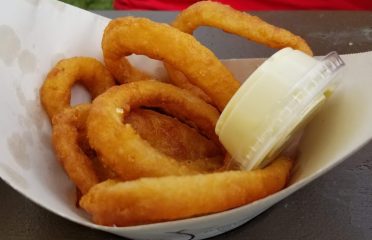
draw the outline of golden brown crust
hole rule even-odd
[[[234,9],[227,5],[211,1],[199,1],[181,12],[171,24],[174,27],[184,32],[192,34],[194,30],[201,26],[207,26],[219,28],[228,33],[232,33],[264,45],[274,48],[279,48],[290,47],[302,51],[312,57],[313,54],[311,49],[304,39],[282,28],[277,27],[268,23],[257,17]]]
[[[280,158],[263,170],[245,171],[232,171],[190,176],[174,176],[158,178],[147,178],[126,182],[119,182],[110,180],[99,184],[94,187],[81,199],[80,204],[92,216],[95,223],[110,226],[126,226],[143,224],[180,219],[213,213],[235,208],[265,197],[278,191],[285,187],[292,165],[292,160],[285,158]]]
[[[219,169],[223,166],[223,153],[215,143],[199,134],[196,130],[191,128],[175,119],[150,110],[139,109],[131,112],[125,120],[129,124],[148,142],[156,149],[180,162],[184,162],[199,169],[203,169],[206,172],[215,171]],[[65,109],[53,118],[53,130],[52,135],[53,145],[58,159],[68,175],[82,193],[85,194],[91,187],[100,182],[109,178],[118,178],[110,169],[103,165],[101,161],[89,145],[86,134],[86,120],[88,116],[90,105],[85,104]]]
[[[102,42],[105,64],[110,71],[120,59],[131,54],[136,54],[145,55],[151,58],[163,61],[182,72],[193,84],[201,88],[212,100],[217,107],[222,110],[240,85],[229,71],[217,58],[211,51],[202,45],[194,38],[190,35],[182,32],[165,24],[156,23],[144,18],[125,17],[116,19],[111,21],[105,30]],[[121,61],[123,68],[130,67],[128,61]]]
[[[72,86],[76,83],[80,83],[85,86],[91,95],[92,99],[102,93],[115,84],[114,80],[111,75],[102,64],[94,58],[84,57],[72,57],[74,58],[65,59],[58,62],[48,74],[40,90],[40,94],[41,102],[51,121],[53,116],[64,109],[70,106],[71,90]]]
[[[173,117],[162,114],[151,110],[141,109],[135,109],[124,119],[125,123],[129,123],[140,136],[154,147],[165,154],[178,160],[179,161],[187,161],[191,164],[200,164],[205,166],[205,169],[215,170],[223,166],[224,152],[219,145],[200,134],[196,129],[192,128]]]
[[[181,163],[155,149],[136,132],[131,125],[122,123],[131,110],[143,106],[164,108],[179,119],[185,118],[195,123],[199,130],[205,134],[208,138],[218,143],[218,139],[214,131],[215,124],[219,116],[219,114],[217,110],[200,99],[183,90],[168,84],[163,83],[156,81],[140,81],[121,85],[110,89],[98,97],[94,100],[88,117],[87,126],[89,143],[97,152],[102,158],[106,165],[112,169],[123,179],[134,179],[140,176],[154,176],[174,175],[195,174],[201,172],[205,172],[205,169],[198,169],[191,165]]]
[[[79,143],[81,142],[79,133],[84,127],[90,107],[89,105],[80,105],[73,108],[67,108],[58,114],[53,119],[53,130],[52,135],[53,145],[58,159],[65,170],[69,177],[83,194],[87,193],[90,188],[99,182],[99,178],[96,173],[92,160],[86,154],[83,149]]]
[[[171,83],[181,88],[189,91],[206,102],[213,105],[213,102],[211,98],[202,90],[198,87],[190,83],[183,73],[173,68],[168,64],[165,63],[164,66],[168,73],[169,79]]]
[[[257,17],[234,9],[229,6],[217,2],[207,1],[200,1],[190,6],[181,12],[171,24],[174,27],[186,33],[192,34],[198,27],[203,26],[215,27],[224,31],[225,32],[237,35],[264,45],[274,48],[278,48],[291,47],[302,51],[311,56],[313,55],[312,51],[304,39],[284,29],[277,27],[266,22]],[[213,104],[209,96],[203,90],[191,83],[183,74],[167,64],[164,64],[169,76],[170,82],[177,86],[188,90],[209,103]]]
[[[127,17],[111,21],[105,30],[102,45],[106,65],[121,82],[133,82],[114,87],[114,81],[110,74],[98,61],[88,58],[74,58],[61,61],[48,75],[40,92],[43,105],[53,122],[53,142],[58,158],[69,176],[83,194],[80,203],[97,224],[123,226],[144,224],[181,219],[219,212],[238,207],[265,197],[278,191],[285,187],[292,167],[292,160],[282,157],[264,169],[251,171],[232,171],[227,168],[233,166],[231,157],[225,153],[214,130],[220,112],[209,104],[216,105],[221,112],[240,85],[212,53],[191,36],[167,25],[140,18]],[[235,10],[217,3],[205,2],[195,4],[180,15],[173,24],[189,34],[200,25],[220,27],[227,26],[226,32],[243,31],[242,36],[275,48],[285,44],[312,53],[302,39],[284,30],[265,23],[258,18],[242,13],[230,16]],[[179,84],[198,96],[171,85],[151,80],[147,75],[132,67],[125,57],[131,54],[141,54],[165,62],[167,68],[174,69],[175,77],[181,80]],[[70,109],[71,86],[77,81],[87,87],[93,98],[100,94],[91,105],[80,105]],[[232,26],[235,21],[249,21],[248,25]],[[148,109],[157,109],[176,118]],[[176,24],[181,19],[187,23]]]

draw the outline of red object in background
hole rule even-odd
[[[218,1],[229,5],[238,10],[372,10],[372,0],[218,0]],[[135,10],[181,10],[198,1],[196,0],[114,0],[114,8],[118,10],[126,10],[130,9]]]

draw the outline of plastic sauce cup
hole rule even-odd
[[[338,72],[345,64],[336,52],[332,52],[320,60],[309,56],[300,51],[286,48],[277,52],[263,63],[244,83],[228,103],[217,122],[215,130],[221,142],[241,169],[249,170],[264,167],[278,155],[285,145],[298,130],[302,129],[313,115],[331,94],[339,83]]]

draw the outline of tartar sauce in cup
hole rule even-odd
[[[331,94],[339,83],[338,72],[345,64],[335,51],[320,59],[316,59],[305,54],[300,51],[289,48],[285,48],[276,53],[268,59],[247,79],[225,107],[216,125],[216,132],[221,142],[237,164],[243,169],[248,170],[264,167],[273,160],[295,133],[302,128]]]

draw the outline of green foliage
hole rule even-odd
[[[113,0],[60,0],[62,1],[69,4],[85,9],[90,10],[108,10],[112,9],[112,4]]]

